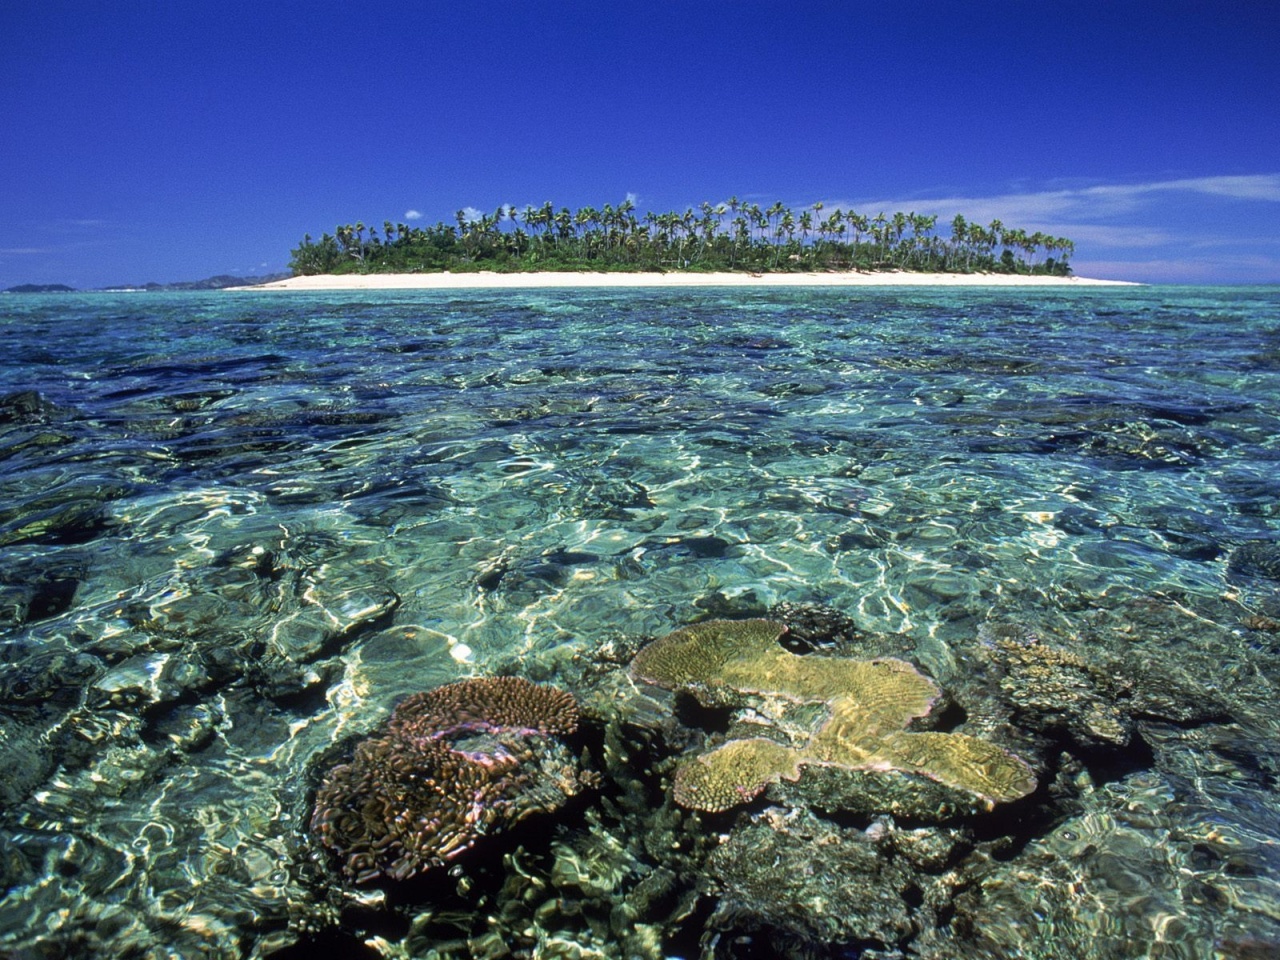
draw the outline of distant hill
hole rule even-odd
[[[283,272],[260,276],[246,277],[227,275],[217,275],[201,280],[176,282],[164,284],[152,282],[140,285],[120,284],[97,289],[102,292],[163,291],[195,291],[224,289],[230,287],[259,285],[291,277],[291,273]],[[76,292],[76,288],[63,284],[22,284],[10,287],[0,292],[11,293],[51,293]]]
[[[192,291],[224,289],[229,287],[258,285],[290,277],[293,274],[285,272],[253,277],[246,277],[227,275],[219,275],[196,281],[185,281],[163,284],[152,282],[139,285],[117,285],[101,289],[108,291]]]
[[[75,288],[62,284],[21,284],[7,288],[2,292],[9,293],[41,293],[74,292]]]

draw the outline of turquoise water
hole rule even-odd
[[[1204,710],[1123,704],[1140,744],[1094,766],[1068,738],[1044,755],[1058,786],[1012,852],[955,856],[947,909],[908,895],[906,913],[934,910],[928,932],[830,946],[837,956],[1263,956],[1280,947],[1280,742],[1275,711],[1280,624],[1280,293],[1274,288],[1113,288],[1066,290],[841,289],[4,296],[0,310],[0,761],[12,773],[0,790],[0,948],[18,956],[261,956],[312,936],[374,938],[377,953],[410,956],[402,930],[320,909],[305,821],[309,792],[334,743],[371,730],[403,695],[460,678],[516,669],[572,688],[571,664],[608,644],[662,634],[701,617],[757,615],[782,602],[838,609],[959,692],[982,649],[981,624],[1013,623],[1086,660],[1096,655],[1168,672]],[[748,956],[726,929],[700,938],[704,956]],[[441,957],[485,954],[440,942]],[[544,943],[524,955],[566,956]]]

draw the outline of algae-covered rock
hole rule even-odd
[[[1280,543],[1265,541],[1255,541],[1241,545],[1233,550],[1228,559],[1228,570],[1231,574],[1280,580]]]
[[[994,743],[964,734],[908,731],[910,721],[926,716],[942,694],[937,686],[908,662],[890,658],[861,661],[835,657],[794,655],[777,644],[787,627],[767,620],[710,621],[675,631],[643,648],[632,663],[633,677],[652,684],[689,693],[708,706],[757,703],[782,738],[737,737],[683,764],[675,774],[674,791],[678,804],[710,812],[724,811],[754,798],[772,784],[823,776],[823,770],[860,773],[857,810],[883,810],[944,817],[963,810],[985,809],[1023,797],[1035,789],[1036,779],[1025,761]],[[918,804],[899,798],[878,806],[864,788],[867,777],[883,781],[891,795],[919,793],[922,780],[945,789],[925,789]],[[820,704],[820,711],[787,711],[794,704]],[[795,717],[817,717],[806,725]],[[951,800],[939,802],[940,792]]]
[[[849,956],[862,956],[862,949],[898,944],[914,935],[920,908],[915,904],[918,892],[909,866],[857,829],[842,828],[804,812],[785,816],[772,807],[733,831],[729,839],[709,857],[708,873],[720,898],[707,924],[727,939],[749,935],[765,950],[753,955],[781,957],[842,956],[837,945],[857,943],[860,949]]]
[[[1131,724],[1127,715],[1118,707],[1115,691],[1107,688],[1116,686],[1118,678],[1105,676],[1081,656],[1046,642],[1018,625],[987,623],[978,628],[984,656],[998,668],[1000,692],[1008,703],[1025,715],[1036,717],[1038,725],[1050,728],[1066,728],[1078,742],[1120,746],[1127,744],[1131,735]]]

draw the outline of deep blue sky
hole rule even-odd
[[[5,0],[0,10],[0,283],[63,282],[79,287],[282,270],[299,238],[357,220],[449,219],[459,207],[605,204],[633,194],[641,213],[739,197],[760,202],[851,204],[865,213],[909,209],[1038,229],[1075,238],[1078,274],[1177,282],[1280,282],[1280,3],[1252,2],[916,2],[697,0],[519,0],[238,2]]]

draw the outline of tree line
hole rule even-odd
[[[547,202],[540,207],[503,205],[491,214],[458,211],[453,222],[421,227],[384,220],[381,231],[362,222],[339,226],[315,240],[308,234],[293,252],[289,267],[298,275],[387,272],[588,270],[773,272],[850,270],[1069,275],[1073,243],[1068,239],[1007,227],[998,219],[985,226],[956,214],[945,237],[936,232],[938,216],[899,212],[870,216],[841,208],[826,212],[822,203],[797,211],[779,202],[765,208],[733,198],[722,204],[703,203],[680,212],[637,214],[632,201],[574,210]]]

